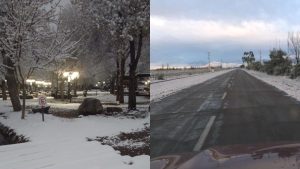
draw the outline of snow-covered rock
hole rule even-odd
[[[85,98],[81,104],[78,109],[78,113],[81,115],[94,115],[103,113],[103,107],[99,99],[93,98]]]

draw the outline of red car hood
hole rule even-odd
[[[158,157],[151,160],[151,169],[300,169],[300,143],[288,143],[290,144],[282,143],[278,143],[276,144],[270,144],[248,145],[239,145],[220,147],[216,147],[205,150],[201,152],[195,153],[189,153],[177,155],[171,155]]]

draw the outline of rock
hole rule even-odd
[[[81,115],[94,115],[103,113],[103,107],[100,101],[100,100],[93,98],[85,98],[82,103],[79,107],[78,110],[78,114]]]

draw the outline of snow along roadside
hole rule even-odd
[[[150,88],[151,98],[151,102],[155,102],[160,100],[165,97],[175,93],[185,88],[191,87],[191,86],[199,84],[204,82],[215,77],[231,71],[234,69],[227,69],[229,70],[225,70],[214,72],[205,73],[197,75],[184,78],[171,80],[158,83],[155,83],[151,84]]]
[[[277,88],[285,92],[292,97],[300,101],[300,79],[290,79],[289,77],[285,76],[279,76],[269,75],[265,73],[251,70],[246,70],[246,72],[255,77]]]

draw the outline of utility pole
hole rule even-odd
[[[260,56],[260,63],[262,63],[261,53],[261,49],[259,50]]]
[[[210,52],[208,52],[208,65],[209,71],[211,71],[210,60]]]
[[[221,70],[222,68],[222,56],[220,56],[221,58]]]

